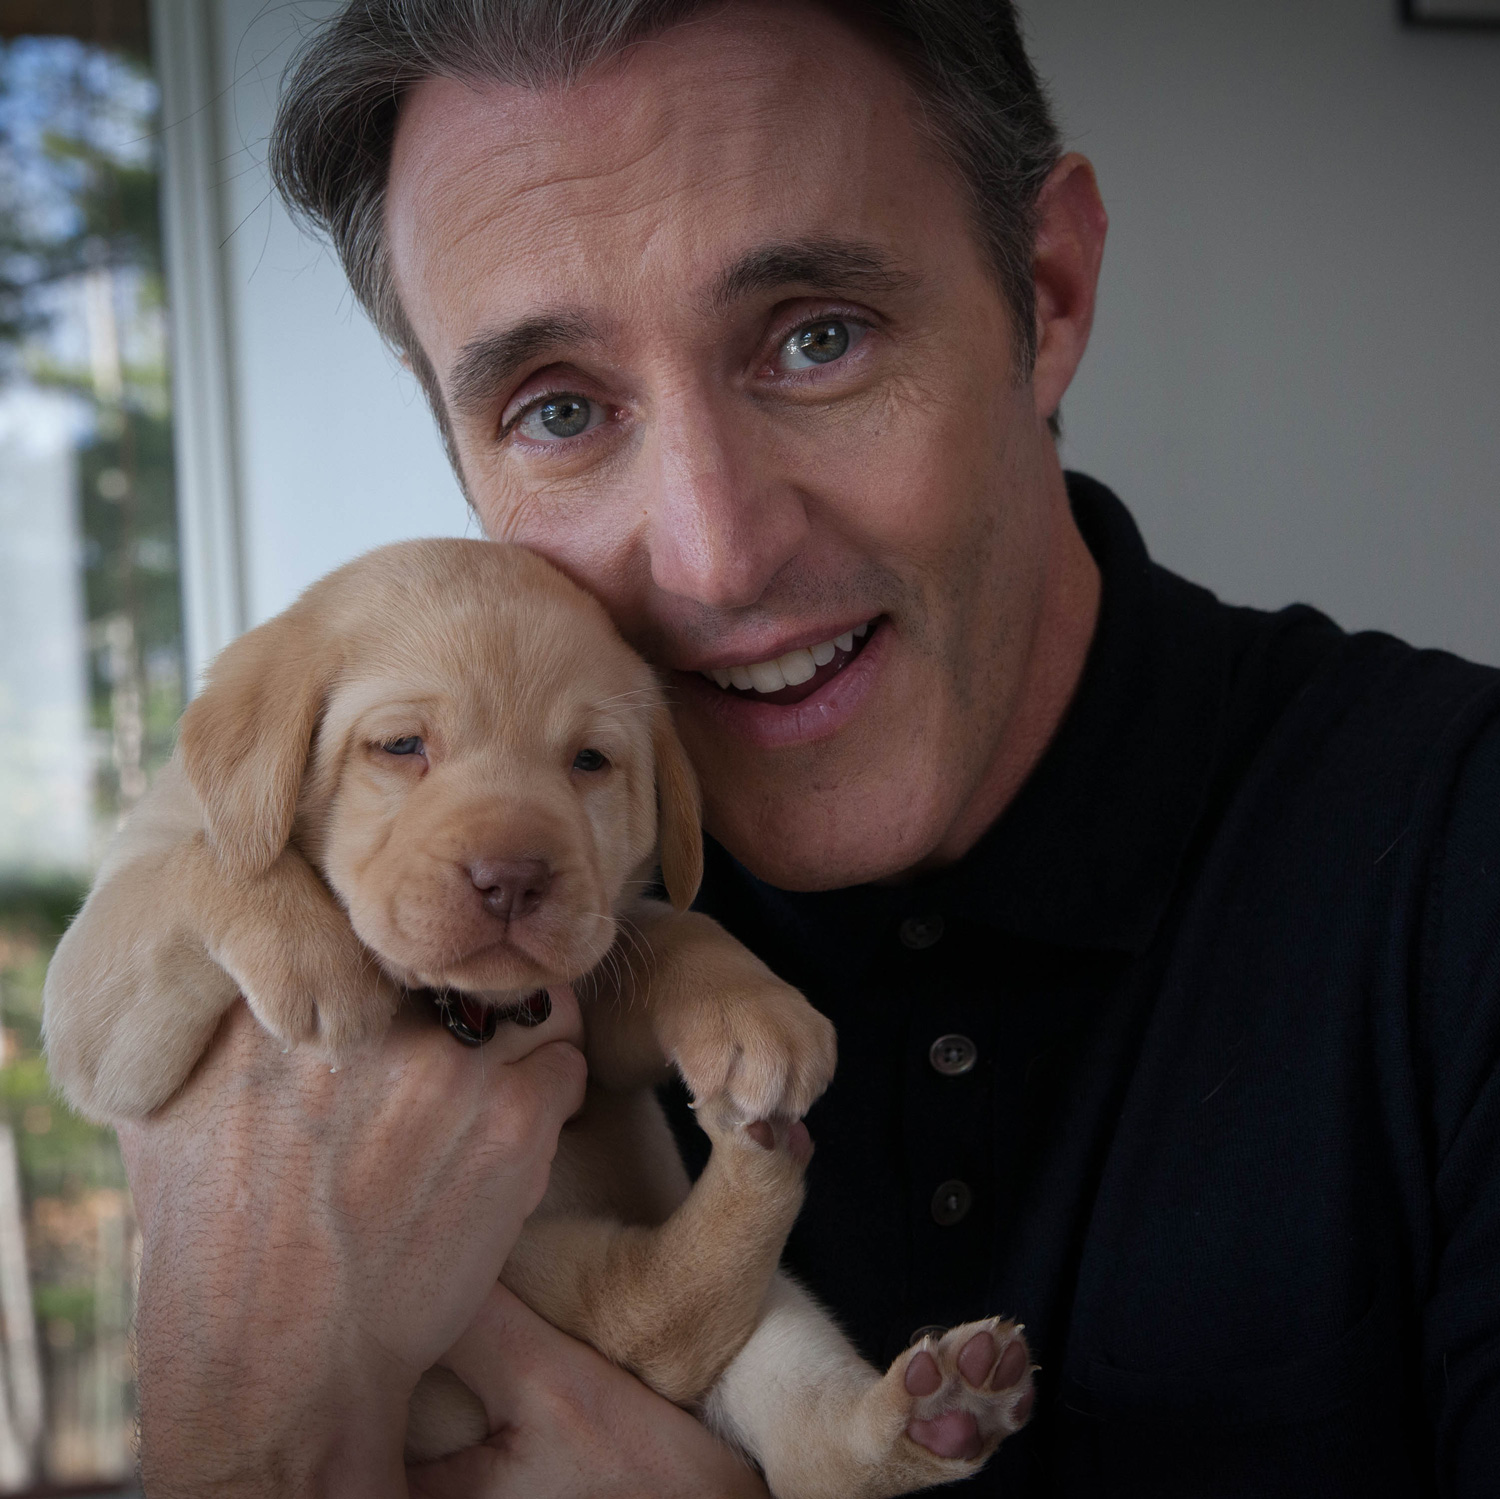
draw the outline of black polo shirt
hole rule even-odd
[[[836,1082],[808,1119],[816,1143],[808,1200],[786,1260],[881,1367],[920,1329],[1000,1312],[1023,1319],[1041,1370],[1035,1418],[964,1491],[1004,1496],[1500,1496],[1500,673],[1375,634],[1350,635],[1305,606],[1272,614],[1231,607],[1150,562],[1128,513],[1101,485],[1070,475],[1074,511],[1104,577],[1101,619],[1076,700],[1045,758],[996,825],[956,868],[901,886],[794,895],[765,886],[711,843],[701,903],[837,1023],[842,1057]],[[681,1124],[689,1156],[703,1138]]]

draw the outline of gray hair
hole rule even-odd
[[[716,4],[714,0],[351,0],[332,22],[312,38],[292,64],[272,135],[269,160],[274,183],[294,215],[331,239],[357,297],[384,336],[401,351],[424,386],[458,470],[437,376],[405,317],[393,282],[384,225],[385,190],[402,96],[430,76],[541,87],[573,80],[590,67]],[[1059,138],[1047,98],[1026,53],[1011,0],[829,0],[827,7],[886,46],[908,77],[927,127],[967,188],[978,235],[1014,317],[1018,363],[1028,376],[1036,355],[1033,258],[1037,196],[1060,154]]]

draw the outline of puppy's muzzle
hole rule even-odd
[[[469,877],[489,913],[507,921],[526,916],[540,905],[552,884],[553,872],[541,859],[525,858],[521,859],[478,859],[468,866]]]

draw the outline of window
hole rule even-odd
[[[24,1492],[45,1484],[93,1484],[96,1492],[124,1491],[133,1472],[134,1403],[128,1349],[138,1239],[113,1134],[78,1121],[50,1093],[39,1049],[41,985],[50,951],[81,897],[102,846],[168,754],[185,687],[159,184],[159,92],[149,60],[145,1],[0,3],[0,1048],[0,1492]]]

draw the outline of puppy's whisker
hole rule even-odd
[[[640,963],[626,963],[631,979],[631,994],[626,1003],[633,1005],[638,991],[637,981],[640,974],[649,972],[651,957],[648,943],[637,925],[627,917],[622,916],[617,919],[617,927],[622,944],[627,944],[637,957]]]
[[[659,696],[659,688],[652,686],[630,689],[595,700],[596,705],[601,707],[623,702],[651,702]]]

